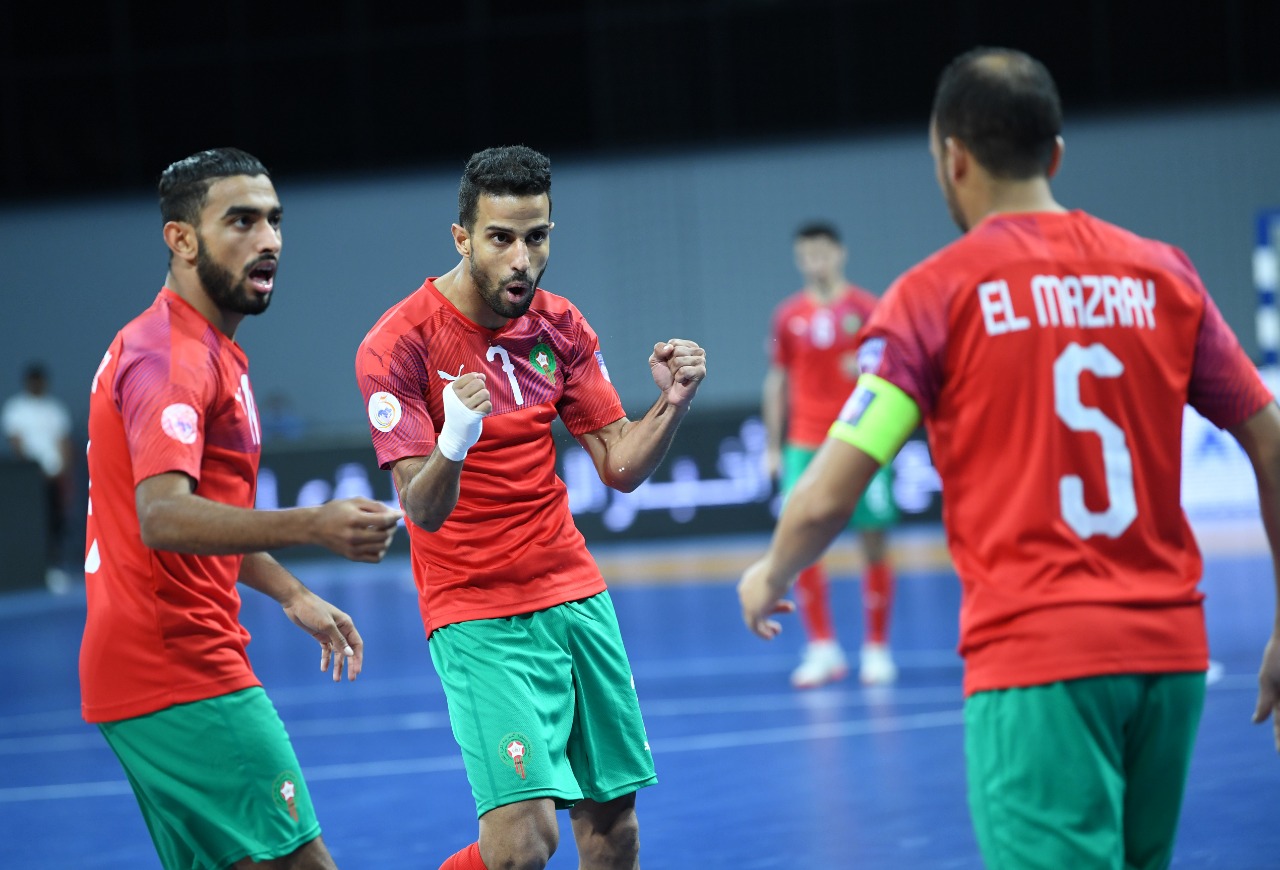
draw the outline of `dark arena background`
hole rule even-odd
[[[640,416],[655,396],[646,361],[655,341],[691,337],[708,349],[709,375],[663,466],[631,495],[604,489],[584,452],[560,430],[557,461],[576,518],[612,588],[662,782],[639,795],[643,867],[654,870],[826,867],[980,868],[965,799],[960,658],[955,653],[959,591],[940,527],[943,499],[923,431],[894,461],[901,523],[889,536],[899,583],[890,636],[901,673],[896,685],[864,689],[855,678],[804,693],[788,685],[804,636],[794,617],[771,645],[744,630],[733,585],[766,544],[779,504],[765,469],[760,400],[772,308],[798,286],[790,239],[801,222],[825,218],[843,232],[849,280],[880,294],[899,273],[957,237],[935,182],[926,136],[933,89],[946,62],[975,44],[1018,47],[1047,63],[1064,98],[1066,155],[1053,187],[1060,201],[1185,249],[1232,327],[1275,390],[1280,327],[1274,304],[1280,253],[1280,4],[1266,0],[1076,0],[1051,6],[1010,0],[549,0],[543,3],[253,2],[176,5],[104,0],[78,5],[0,3],[0,399],[17,391],[25,365],[41,360],[72,416],[77,460],[67,585],[46,586],[44,492],[37,467],[0,448],[0,632],[14,653],[0,712],[0,854],[8,868],[152,868],[160,865],[122,770],[97,730],[80,719],[76,658],[84,617],[85,428],[90,380],[116,330],[151,302],[166,274],[154,186],[166,165],[199,149],[235,144],[269,166],[287,215],[275,302],[236,334],[249,355],[264,437],[259,507],[290,507],[357,493],[394,502],[389,472],[377,468],[353,368],[354,349],[382,311],[458,261],[450,238],[459,174],[469,154],[491,145],[524,143],[551,156],[556,246],[542,285],[573,300],[594,327],[629,415]],[[403,530],[382,565],[352,565],[303,549],[275,554],[314,589],[354,615],[369,648],[360,681],[335,687],[315,671],[314,645],[257,592],[242,592],[252,659],[292,736],[333,854],[343,868],[431,868],[475,837],[474,807],[424,638]],[[1202,546],[1213,667],[1173,867],[1260,870],[1280,866],[1280,767],[1269,729],[1248,723],[1275,592],[1249,465],[1235,442],[1189,410],[1185,418],[1183,502]],[[861,638],[861,551],[845,536],[829,554],[837,628],[853,650]],[[549,867],[577,866],[564,814],[561,844]]]

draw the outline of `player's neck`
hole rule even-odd
[[[511,320],[496,313],[483,299],[478,288],[472,279],[465,259],[451,270],[433,281],[436,288],[452,305],[470,321],[486,329],[499,330]]]
[[[842,276],[839,276],[831,281],[813,282],[806,284],[805,290],[811,299],[821,303],[828,303],[839,297],[847,283]]]
[[[193,307],[217,329],[230,339],[234,339],[235,332],[245,315],[237,312],[230,312],[218,306],[210,296],[196,276],[178,276],[172,270],[166,275],[165,286]]]
[[[1047,212],[1062,213],[1068,211],[1054,199],[1047,178],[1035,178],[1021,181],[1003,181],[991,184],[982,203],[978,220],[994,214],[1006,214]]]

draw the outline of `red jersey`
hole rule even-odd
[[[493,407],[462,467],[459,501],[441,528],[432,534],[407,521],[415,577],[426,634],[449,623],[527,613],[604,591],[604,581],[570,515],[567,490],[555,472],[555,449],[550,427],[557,414],[574,436],[597,430],[625,416],[618,396],[608,379],[597,337],[578,310],[566,300],[538,288],[528,313],[493,331],[469,321],[430,281],[386,313],[365,337],[356,356],[356,375],[368,409],[372,439],[379,463],[386,469],[402,458],[430,455],[444,420],[442,391],[465,372],[484,372]]]
[[[878,302],[877,297],[853,285],[847,285],[841,295],[828,304],[817,303],[806,291],[797,292],[783,300],[774,312],[769,343],[770,362],[787,371],[787,441],[798,446],[812,448],[819,446],[855,384],[859,373],[856,362],[857,334]]]
[[[909,393],[924,414],[944,496],[944,520],[950,552],[963,587],[960,650],[966,661],[966,693],[1104,674],[1203,670],[1207,665],[1207,644],[1199,590],[1202,560],[1180,504],[1181,428],[1186,403],[1222,428],[1241,423],[1273,399],[1182,252],[1078,212],[995,215],[897,280],[866,326],[859,363]]]
[[[245,651],[250,635],[239,623],[240,600],[236,586],[242,555],[191,555],[149,549],[142,544],[135,502],[135,487],[144,479],[167,472],[181,472],[195,479],[197,496],[242,508],[253,508],[260,451],[260,431],[244,351],[178,295],[165,288],[149,308],[115,335],[91,385],[88,462],[90,489],[86,543],[87,620],[79,659],[83,717],[90,722],[116,721],[258,685]]]

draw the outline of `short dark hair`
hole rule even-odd
[[[473,154],[467,162],[461,181],[458,194],[459,224],[468,230],[472,229],[477,218],[479,197],[483,194],[505,196],[537,196],[546,193],[550,210],[551,169],[549,160],[545,155],[522,145],[489,148]]]
[[[813,221],[801,225],[795,232],[795,241],[818,238],[825,238],[838,245],[842,243],[840,236],[833,224],[821,221]]]
[[[178,221],[198,225],[200,213],[206,203],[208,190],[213,183],[222,178],[241,175],[270,177],[270,173],[256,157],[236,148],[219,148],[199,152],[174,163],[165,169],[159,180],[159,201],[163,222]]]
[[[1021,180],[1047,174],[1062,125],[1062,108],[1057,88],[1046,66],[1030,56],[1015,49],[978,47],[955,58],[941,73],[931,117],[940,142],[951,136],[963,142],[986,170],[996,177]]]

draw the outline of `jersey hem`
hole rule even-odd
[[[178,691],[170,690],[160,694],[122,704],[106,706],[90,706],[82,703],[82,719],[91,724],[111,723],[137,718],[182,704],[206,700],[250,688],[263,686],[253,673],[222,681],[185,687]]]
[[[1001,673],[1004,669],[986,668],[973,675],[967,667],[964,685],[965,698],[980,692],[1033,687],[1064,681],[1104,676],[1206,672],[1208,668],[1208,655],[1206,650],[1194,655],[1182,655],[1165,658],[1145,658],[1132,661],[1117,661],[1078,663],[1046,668],[1027,675],[1025,667],[1016,675]]]
[[[594,596],[608,590],[607,585],[602,576],[587,584],[559,591],[552,595],[548,595],[522,602],[510,602],[486,608],[458,611],[429,619],[424,615],[424,622],[428,638],[437,629],[461,622],[518,616],[546,609],[570,602]]]

